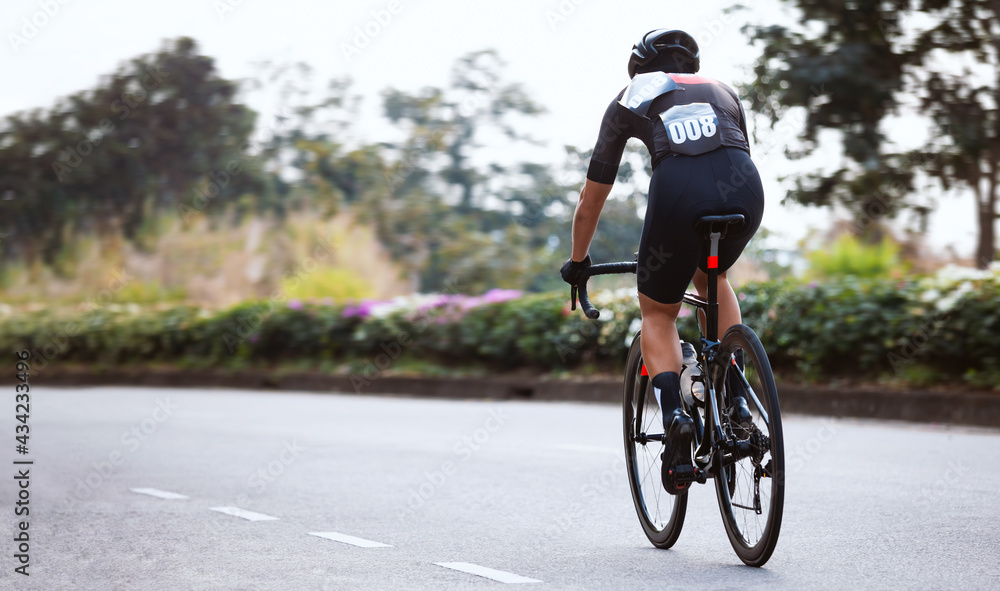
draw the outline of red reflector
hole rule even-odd
[[[718,257],[716,256],[710,256],[708,259],[708,268],[710,269],[714,269],[718,268]]]
[[[641,376],[648,376],[648,373],[645,365],[643,363],[641,370]]]

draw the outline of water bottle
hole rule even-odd
[[[694,346],[690,343],[681,341],[681,346],[683,358],[683,367],[680,375],[681,391],[682,396],[690,407],[696,404],[700,406],[704,404],[704,394],[705,388],[703,383],[699,381],[702,373]]]

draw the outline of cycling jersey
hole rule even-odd
[[[735,92],[728,86],[714,79],[693,74],[671,74],[653,72],[635,75],[629,86],[622,90],[606,110],[587,174],[588,180],[613,185],[627,140],[631,137],[639,138],[650,152],[653,169],[665,158],[680,155],[694,156],[723,147],[739,148],[749,153],[745,116],[742,106]]]
[[[652,72],[636,75],[606,110],[587,175],[588,180],[606,184],[614,183],[626,142],[631,136],[642,140],[651,154],[652,168],[645,218],[637,255],[637,286],[640,293],[660,303],[671,304],[681,300],[697,267],[704,269],[706,258],[704,238],[694,227],[694,222],[703,215],[741,213],[747,218],[744,227],[731,229],[719,246],[718,269],[725,272],[735,262],[760,225],[764,207],[764,196],[760,176],[750,157],[745,117],[741,103],[731,88],[713,79],[692,74],[673,74]]]

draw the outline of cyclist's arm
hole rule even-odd
[[[594,150],[588,168],[585,184],[580,196],[574,216],[572,232],[572,260],[579,262],[586,258],[599,220],[600,214],[615,180],[626,142],[632,135],[632,127],[637,116],[617,104],[624,92],[624,88],[609,105],[603,118]]]
[[[579,262],[586,258],[599,220],[600,214],[613,185],[597,182],[587,179],[579,199],[574,216],[572,231],[572,260]]]

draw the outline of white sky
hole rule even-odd
[[[0,96],[0,115],[36,107],[49,108],[57,97],[97,85],[100,75],[114,71],[123,60],[159,49],[164,39],[186,35],[197,39],[203,52],[215,59],[223,77],[240,78],[254,75],[253,61],[306,62],[315,67],[317,84],[348,73],[354,80],[353,90],[371,99],[369,113],[376,113],[381,91],[390,86],[413,92],[423,86],[445,86],[454,59],[471,51],[494,48],[507,63],[506,80],[522,83],[533,98],[548,108],[531,134],[550,143],[548,154],[560,154],[562,144],[591,147],[605,106],[627,82],[626,61],[632,45],[647,30],[662,27],[680,28],[694,34],[702,46],[702,73],[732,84],[749,78],[746,68],[755,55],[739,30],[747,16],[721,13],[732,1],[704,0],[696,3],[643,0],[608,2],[593,0],[516,0],[481,2],[454,0],[187,0],[136,2],[132,0],[5,0],[0,7],[0,68],[6,83]],[[834,216],[829,211],[779,205],[783,192],[777,178],[794,169],[780,154],[784,139],[780,136],[763,140],[753,155],[764,178],[768,201],[763,225],[779,235],[781,245],[790,248],[812,228],[826,228]],[[943,197],[933,217],[928,240],[938,249],[952,243],[961,255],[972,256],[975,243],[974,205],[971,198]],[[391,17],[359,52],[346,60],[342,46],[355,42],[359,28],[377,29],[371,22],[380,11]],[[758,2],[750,19],[781,19],[777,1]],[[898,125],[891,133],[904,144],[920,136],[919,125]],[[840,146],[832,146],[810,162],[817,166],[835,166]],[[362,121],[371,141],[382,140],[382,123],[369,116]],[[58,6],[58,12],[46,19],[45,5]],[[25,19],[41,24],[36,29],[26,28]],[[15,48],[17,34],[27,42]]]

